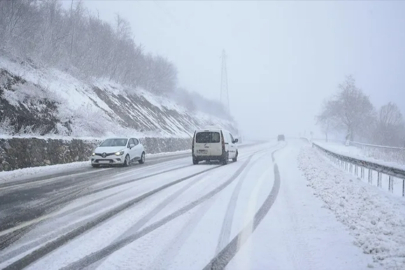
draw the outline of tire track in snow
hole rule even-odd
[[[0,254],[0,261],[5,261],[9,260],[42,244],[58,237],[58,235],[65,233],[76,228],[78,224],[74,223],[67,226],[58,231],[51,232],[47,234],[43,235],[38,239],[24,244],[4,254]],[[95,200],[85,204],[63,212],[59,212],[56,214],[51,214],[45,217],[35,225],[39,225],[45,221],[50,218],[54,218],[56,219],[61,217],[75,212],[96,204],[108,198],[116,195],[125,191],[123,190]],[[5,235],[8,237],[13,237],[14,233],[20,234],[20,230],[24,230],[25,234],[33,225],[29,225],[21,229],[19,229],[12,234]],[[85,220],[78,223],[81,224],[85,224]],[[2,249],[0,244],[0,250]]]
[[[52,174],[37,176],[18,181],[13,181],[4,183],[0,183],[0,192],[13,188],[17,188],[20,187],[24,188],[33,185],[37,185],[43,183],[48,183],[62,178],[69,177],[73,177],[81,175],[90,174],[94,174],[94,176],[106,174],[102,171],[108,171],[114,173],[113,167],[104,167],[96,169],[93,168],[92,169],[89,162],[89,167],[79,168],[73,168],[60,172],[56,172]],[[182,159],[190,156],[189,152],[184,154],[176,154],[157,156],[152,157],[148,159],[147,163],[143,164],[141,168],[162,164],[166,162]],[[129,172],[138,167],[131,167],[125,168],[119,168],[125,172]]]
[[[200,221],[210,209],[216,200],[216,196],[213,199],[204,204],[200,206],[202,209],[193,213],[189,221],[179,230],[181,233],[174,237],[162,250],[155,259],[153,265],[147,268],[151,269],[168,269],[171,263],[178,253],[181,248],[188,239],[192,234]]]
[[[33,193],[33,196],[37,196],[36,190],[42,190],[42,187],[34,185],[42,184],[46,184],[47,188],[51,187],[55,189],[60,185],[66,185],[66,182],[73,182],[72,185],[58,190],[57,194],[51,194],[51,198],[44,201],[30,208],[25,208],[26,202],[20,202],[21,206],[17,205],[12,206],[14,210],[12,216],[5,216],[0,223],[0,245],[1,249],[7,248],[27,232],[28,232],[33,225],[37,225],[49,217],[51,213],[61,208],[66,204],[76,199],[80,198],[119,186],[150,177],[191,166],[193,165],[186,165],[156,173],[137,178],[96,189],[91,190],[90,187],[95,184],[100,184],[99,176],[106,176],[104,171],[108,171],[107,175],[111,175],[116,176],[111,168],[81,172],[71,175],[62,175],[58,174],[49,176],[45,176],[45,180],[38,180],[41,178],[34,178],[22,183],[12,183],[5,185],[4,190],[0,190],[0,194],[2,194],[2,199],[8,202],[17,200],[20,198],[19,194],[28,188],[29,192],[23,193]],[[145,166],[132,168],[127,168],[117,175],[133,173],[135,169],[146,173],[150,170],[167,166],[165,163],[183,158],[183,154],[170,159],[154,158],[152,163],[149,163]],[[19,186],[23,188],[19,190],[14,188]],[[46,191],[40,196],[47,196]],[[68,191],[74,189],[73,193]],[[65,177],[67,181],[62,181]],[[75,176],[80,175],[80,177]]]
[[[243,172],[243,173],[234,189],[229,202],[228,205],[222,224],[222,226],[215,254],[219,253],[225,246],[228,242],[229,243],[232,226],[233,222],[233,218],[235,213],[236,206],[240,192],[240,190],[248,172],[251,170],[252,166]],[[261,156],[256,159],[259,159],[263,156]]]
[[[126,246],[136,240],[150,233],[176,218],[184,214],[212,197],[217,194],[231,184],[245,169],[250,162],[252,158],[255,153],[253,153],[233,175],[225,182],[213,190],[202,197],[196,200],[171,214],[160,220],[129,236],[117,242],[95,252],[63,268],[64,270],[69,269],[81,269],[87,267],[96,262],[110,255],[116,251]]]
[[[216,254],[220,252],[230,240],[230,237],[233,221],[237,200],[239,195],[240,189],[244,180],[245,175],[250,171],[251,167],[249,167],[249,169],[244,172],[244,174],[238,182],[238,183],[234,190],[228,205],[227,211],[225,216],[224,219],[216,251]],[[274,164],[275,159],[274,156],[275,152],[279,149],[275,150],[271,153],[271,157]],[[273,145],[275,146],[271,146],[271,149],[272,148],[278,145]]]
[[[261,222],[268,212],[274,203],[277,197],[280,187],[280,176],[277,164],[275,163],[274,166],[274,184],[272,189],[266,199],[262,205],[256,213],[253,219],[233,238],[231,242],[216,255],[202,270],[215,270],[224,269],[231,260],[237,253],[241,247],[245,244],[248,239],[254,232],[257,227]],[[272,152],[272,157],[275,161],[274,154],[285,146],[285,145],[281,148],[276,150]]]
[[[88,222],[84,225],[54,240],[35,250],[16,261],[4,268],[5,270],[14,269],[21,269],[27,266],[56,249],[65,244],[65,243],[95,227],[101,223],[118,214],[144,199],[172,186],[194,177],[201,174],[206,173],[221,166],[215,166],[210,168],[188,176],[178,179],[146,193],[118,206],[111,210]]]
[[[205,175],[200,175],[194,181],[189,183],[169,196],[152,209],[151,211],[146,214],[138,221],[137,222],[118,237],[112,244],[126,238],[127,237],[133,233],[138,231],[160,212],[171,202],[177,198],[183,193],[201,181]],[[97,262],[101,264],[101,261]]]
[[[75,189],[76,192],[53,199],[52,200],[53,205],[48,205],[47,211],[51,212],[61,208],[65,204],[86,196],[91,195],[110,189],[117,187],[137,181],[143,180],[152,177],[159,175],[193,166],[194,165],[188,165],[179,167],[143,176],[133,179],[117,183],[93,190],[86,190],[87,187],[95,182],[96,184],[98,180],[94,180],[90,183],[84,180],[83,179],[83,184],[77,186]],[[47,219],[53,215],[40,216],[40,217],[24,221],[23,223],[19,223],[18,225],[13,227],[7,225],[4,230],[0,231],[0,239],[5,236],[8,237],[7,234],[11,234],[15,231],[19,230],[25,227],[30,227],[39,223]],[[41,213],[45,212],[44,209]]]

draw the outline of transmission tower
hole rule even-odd
[[[229,99],[228,90],[227,70],[226,59],[227,58],[225,50],[224,49],[222,52],[222,61],[221,80],[220,99],[221,103],[224,105],[227,112],[228,113],[230,113]]]

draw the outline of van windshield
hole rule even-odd
[[[196,143],[219,143],[220,141],[220,136],[219,132],[198,132],[196,136]]]

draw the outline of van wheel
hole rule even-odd
[[[237,162],[238,155],[238,151],[236,151],[236,155],[235,156],[232,160],[234,161],[232,162]]]
[[[196,159],[194,158],[193,158],[193,164],[196,165],[200,162]]]
[[[223,166],[224,165],[227,165],[228,163],[229,157],[229,153],[227,152],[226,151],[225,156],[222,161]]]

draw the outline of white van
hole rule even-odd
[[[199,130],[195,131],[192,143],[192,156],[193,164],[197,164],[201,161],[219,160],[222,164],[226,165],[231,158],[236,163],[238,156],[238,149],[237,145],[238,139],[234,139],[231,133],[225,130],[221,129],[208,129],[206,130]]]

